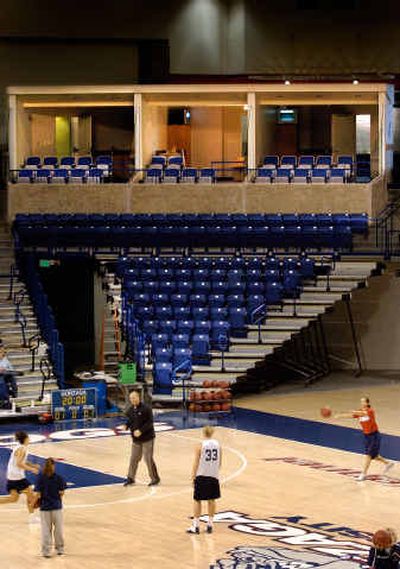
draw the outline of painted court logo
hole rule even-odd
[[[361,566],[351,561],[336,560],[325,555],[282,548],[262,547],[237,547],[227,553],[232,557],[218,560],[210,569],[309,569],[322,567],[328,569],[355,569]]]
[[[368,554],[370,535],[345,526],[338,526],[329,522],[313,523],[308,523],[307,518],[303,516],[275,516],[263,519],[255,519],[236,511],[219,512],[214,519],[218,523],[227,523],[229,528],[244,534],[262,537],[269,540],[265,546],[238,546],[228,551],[225,557],[221,558],[211,565],[209,569],[310,569],[322,567],[328,569],[358,569],[366,567],[366,559]]]

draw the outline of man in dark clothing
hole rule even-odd
[[[126,412],[127,420],[127,429],[131,430],[132,442],[132,448],[128,476],[123,486],[128,486],[135,483],[135,477],[139,462],[143,456],[146,463],[151,481],[150,480],[149,486],[159,485],[160,481],[156,465],[153,458],[154,444],[155,435],[152,411],[150,407],[141,402],[139,391],[132,391],[129,396],[131,405]]]

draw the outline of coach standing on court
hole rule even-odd
[[[139,391],[132,391],[129,396],[130,405],[126,412],[127,420],[127,429],[131,430],[132,442],[132,448],[128,475],[126,480],[124,486],[134,485],[138,465],[143,455],[146,463],[151,481],[150,480],[149,486],[159,485],[160,481],[156,465],[153,458],[155,433],[152,410],[150,406],[145,405],[141,400]]]

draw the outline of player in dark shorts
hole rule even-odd
[[[192,478],[194,485],[194,508],[193,521],[191,526],[186,532],[193,534],[200,534],[199,521],[201,513],[201,501],[208,501],[208,512],[207,533],[212,533],[213,529],[213,519],[216,507],[215,500],[220,498],[219,472],[222,456],[220,444],[216,439],[212,438],[214,432],[214,428],[206,425],[203,429],[204,441],[197,447],[193,467]]]
[[[29,437],[27,433],[23,431],[19,431],[15,433],[15,437],[18,444],[14,447],[9,460],[7,470],[7,490],[9,495],[5,497],[0,497],[0,504],[12,503],[18,501],[20,493],[24,493],[27,498],[27,505],[29,513],[34,514],[35,495],[28,480],[25,477],[25,471],[29,471],[38,475],[39,470],[39,466],[32,463],[28,462],[27,458],[28,452]]]
[[[357,479],[358,481],[362,481],[366,479],[367,473],[372,460],[376,460],[383,463],[385,467],[383,471],[384,476],[394,465],[394,463],[384,458],[380,454],[380,447],[381,437],[375,417],[375,412],[371,406],[369,398],[365,397],[361,397],[361,408],[350,412],[336,414],[334,418],[353,418],[358,420],[364,434],[365,448],[365,458],[363,470]]]

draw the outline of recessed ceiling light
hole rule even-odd
[[[358,85],[359,83],[360,82],[356,79],[353,80],[353,85]]]
[[[284,85],[290,85],[291,84],[290,80],[285,80],[284,83]]]

